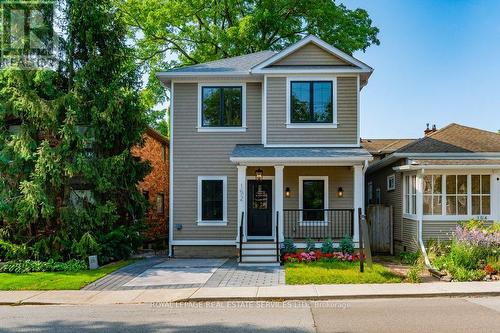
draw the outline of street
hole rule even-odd
[[[161,303],[134,305],[35,306],[0,306],[0,332],[194,332],[249,332],[253,331],[274,332],[426,332],[434,331],[445,332],[500,332],[500,296],[489,298],[425,298],[317,301],[253,302],[169,303]]]

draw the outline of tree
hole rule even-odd
[[[30,69],[13,67],[0,71],[0,240],[25,249],[23,256],[28,257],[64,259],[98,253],[104,260],[127,256],[138,245],[146,204],[136,185],[149,172],[149,166],[131,155],[131,148],[141,143],[146,124],[146,117],[140,95],[140,76],[136,69],[133,51],[127,44],[127,28],[121,14],[110,0],[69,0],[60,2],[58,23],[65,29],[57,55],[57,65],[53,68]],[[0,243],[0,259],[3,254]]]
[[[117,0],[120,8],[126,15],[127,22],[131,28],[130,37],[134,40],[143,69],[150,76],[146,90],[156,103],[165,101],[164,92],[154,74],[159,71],[182,65],[190,65],[269,49],[278,51],[298,41],[306,34],[313,34],[351,55],[356,50],[364,50],[372,44],[379,44],[377,37],[379,30],[374,26],[367,12],[362,9],[351,10],[333,0],[141,0]]]

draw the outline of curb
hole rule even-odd
[[[204,298],[188,298],[175,301],[171,303],[203,302],[246,301],[267,301],[278,302],[296,300],[309,300],[313,301],[316,300],[320,301],[331,300],[360,299],[376,299],[399,298],[426,298],[449,297],[457,298],[464,297],[491,297],[500,296],[500,292],[472,292],[468,293],[460,292],[456,293],[450,292],[445,292],[441,293],[432,293],[410,294],[370,294],[348,295],[339,295],[317,296],[273,297],[236,297]]]

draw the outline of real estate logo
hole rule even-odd
[[[15,66],[19,68],[30,68],[51,67],[54,63],[54,53],[57,40],[54,30],[54,4],[55,0],[7,0],[0,2],[1,30],[0,53],[0,67]]]

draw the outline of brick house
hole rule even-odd
[[[147,240],[168,239],[169,193],[169,164],[168,151],[169,143],[167,138],[152,128],[148,128],[144,135],[145,142],[143,147],[138,147],[133,150],[134,155],[141,157],[143,160],[147,160],[151,163],[152,169],[151,173],[138,185],[144,195],[148,200],[150,204],[150,209],[148,213],[147,222],[149,229],[147,232]]]

